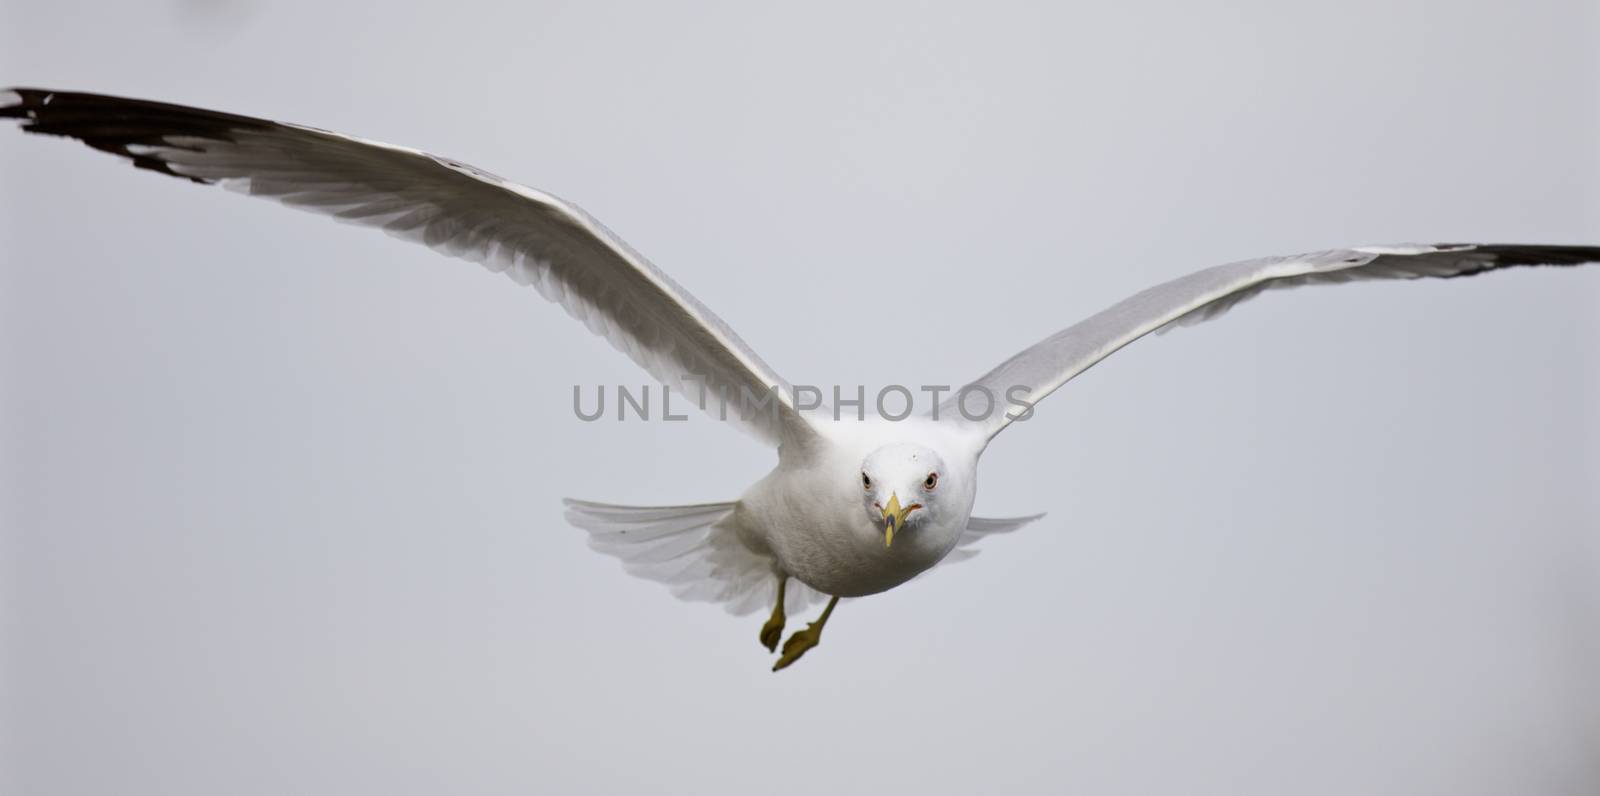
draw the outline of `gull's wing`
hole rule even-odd
[[[728,417],[774,445],[792,434],[809,434],[809,428],[792,407],[790,387],[706,307],[581,209],[556,197],[512,183],[462,163],[422,152],[306,127],[181,106],[89,94],[28,89],[0,90],[0,118],[18,118],[26,132],[75,138],[94,148],[127,158],[137,167],[206,184],[214,183],[387,232],[507,274],[520,284],[530,284],[621,350],[653,376],[719,415],[719,395],[729,395]],[[745,390],[759,398],[775,388],[777,401],[745,418],[738,408]]]
[[[998,408],[982,421],[965,421],[953,396],[940,406],[941,416],[972,424],[986,438],[992,438],[1015,419],[1020,407],[1006,404],[1008,395],[1032,404],[1132,341],[1168,326],[1187,325],[1215,318],[1236,304],[1267,289],[1374,279],[1398,279],[1463,277],[1514,266],[1569,266],[1600,263],[1600,247],[1533,245],[1449,244],[1354,248],[1237,262],[1199,271],[1139,293],[1016,354],[968,386],[988,390]],[[983,399],[969,397],[969,412],[984,405]]]
[[[666,584],[680,600],[720,603],[729,613],[740,616],[773,607],[776,596],[776,563],[771,557],[755,553],[740,540],[734,528],[722,522],[736,508],[734,502],[658,507],[625,506],[566,499],[568,522],[590,533],[589,547],[618,559],[629,574]],[[825,596],[792,578],[785,591],[785,611],[796,615],[810,605],[824,600]]]
[[[975,547],[978,542],[992,535],[1009,533],[1044,517],[1043,513],[1022,517],[996,518],[969,517],[966,527],[959,537],[953,549],[940,561],[941,565],[961,562],[977,556],[981,551]]]
[[[916,578],[921,578],[939,569],[977,557],[982,550],[975,546],[980,541],[992,535],[1009,533],[1046,516],[1042,513],[1030,516],[1007,518],[991,518],[969,517],[966,527],[958,538],[953,548],[932,568],[919,574]]]

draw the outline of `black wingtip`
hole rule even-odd
[[[1552,267],[1568,267],[1600,263],[1600,247],[1567,245],[1511,244],[1436,244],[1440,249],[1467,250],[1487,256],[1478,267],[1470,268],[1446,276],[1446,278],[1467,277],[1502,268],[1531,266]]]
[[[34,89],[15,87],[0,89],[0,118],[29,118],[29,108],[42,105],[44,99],[49,93]]]
[[[177,173],[158,155],[137,149],[150,146],[171,146],[170,137],[186,137],[229,141],[238,130],[269,128],[273,123],[264,120],[178,105],[94,94],[19,87],[0,90],[0,118],[20,119],[23,132],[74,138],[93,148],[123,157],[137,167],[202,184],[210,184],[212,180]]]

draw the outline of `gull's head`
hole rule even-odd
[[[897,535],[913,533],[939,515],[942,501],[941,479],[945,477],[945,465],[939,455],[926,447],[910,444],[897,444],[881,447],[869,454],[863,462],[858,476],[862,493],[862,504],[870,521],[883,532],[885,547],[891,547]]]

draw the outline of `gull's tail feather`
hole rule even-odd
[[[776,595],[776,564],[771,557],[754,552],[742,542],[732,527],[720,522],[730,515],[736,503],[711,503],[676,506],[625,506],[566,499],[566,520],[590,534],[589,547],[619,559],[630,574],[665,584],[682,600],[720,603],[730,614],[743,615],[771,608]],[[786,612],[798,612],[822,597],[819,593],[791,579],[786,595]]]

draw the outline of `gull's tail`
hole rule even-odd
[[[565,499],[567,522],[590,533],[589,547],[619,559],[630,574],[665,584],[681,599],[722,604],[729,613],[741,615],[772,608],[777,586],[776,563],[770,556],[756,553],[743,543],[731,525],[721,522],[733,512],[736,503],[711,503],[677,506],[636,507]],[[792,579],[786,591],[786,612],[799,612],[822,595]]]

